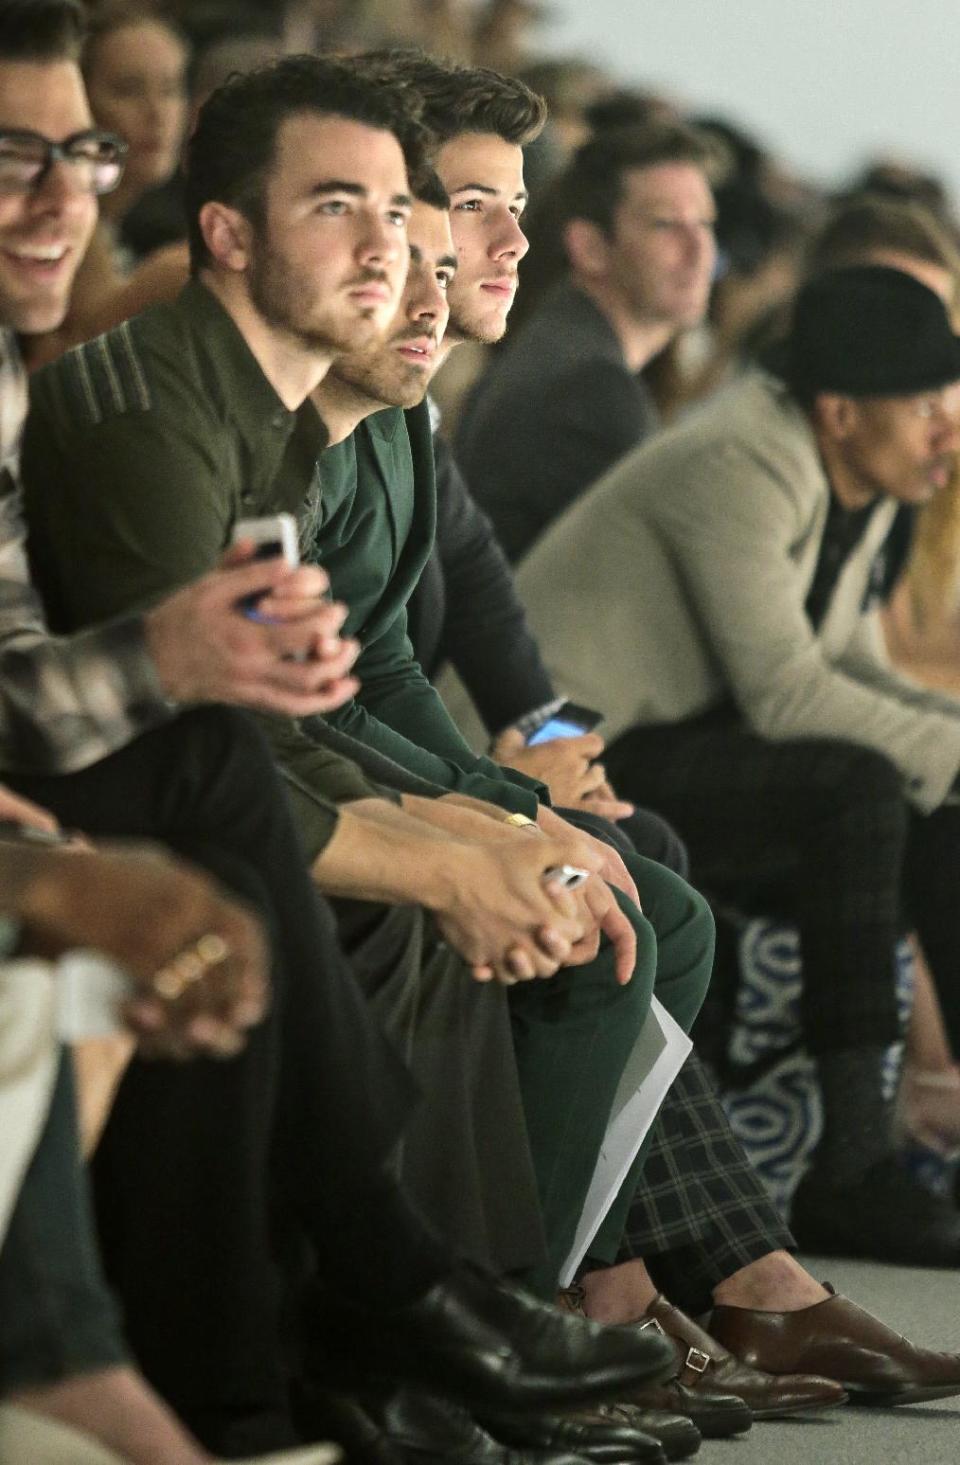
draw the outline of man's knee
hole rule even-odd
[[[637,853],[663,866],[685,880],[689,874],[689,858],[685,845],[671,825],[662,817],[648,809],[638,807],[632,816],[624,820],[621,827],[630,838]]]
[[[177,740],[188,747],[196,750],[207,749],[211,757],[221,761],[227,757],[238,757],[245,760],[272,761],[264,739],[251,717],[240,710],[220,705],[208,705],[185,710],[169,723],[165,724],[152,735],[169,740]]]
[[[902,774],[886,755],[878,751],[853,744],[841,744],[839,754],[842,761],[838,786],[838,796],[842,802],[865,804],[870,806],[889,805],[905,807]]]

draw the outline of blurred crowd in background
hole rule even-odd
[[[717,207],[717,265],[706,320],[676,335],[643,372],[663,421],[733,376],[781,326],[813,241],[834,208],[864,194],[908,201],[933,216],[960,262],[960,227],[945,182],[902,157],[851,158],[849,176],[837,187],[801,175],[737,117],[717,114],[708,99],[664,95],[645,86],[641,54],[632,61],[637,80],[626,86],[585,56],[557,54],[552,48],[550,7],[535,0],[104,0],[94,0],[85,78],[97,122],[125,137],[130,149],[122,185],[102,202],[100,227],[77,282],[70,315],[60,331],[34,344],[29,363],[34,366],[180,288],[186,269],[185,227],[178,182],[179,152],[200,104],[222,80],[280,54],[310,50],[342,53],[395,45],[419,46],[439,57],[485,65],[523,79],[549,102],[549,120],[542,136],[527,150],[526,173],[532,200],[526,228],[536,244],[522,264],[515,327],[548,282],[551,270],[550,185],[578,146],[599,132],[628,125],[683,120],[703,133],[713,159],[710,171]],[[910,570],[887,616],[894,653],[935,680],[954,685],[954,614],[960,595],[960,489],[953,487],[921,516]],[[432,386],[449,431],[454,432],[464,398],[484,368],[491,348],[477,345],[455,353]]]

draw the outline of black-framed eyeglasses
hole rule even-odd
[[[54,164],[59,161],[70,165],[79,186],[96,195],[110,193],[120,181],[128,145],[113,133],[92,129],[76,133],[57,143],[33,131],[0,129],[0,194],[29,193],[40,186]]]

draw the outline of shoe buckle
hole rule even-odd
[[[684,1365],[700,1376],[705,1373],[711,1361],[710,1356],[701,1349],[690,1346]]]
[[[648,1330],[652,1330],[663,1336],[666,1336],[665,1331],[658,1319],[654,1318],[650,1318],[645,1321],[639,1326],[638,1331],[642,1332]]]

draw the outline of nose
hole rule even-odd
[[[693,222],[685,226],[683,233],[684,248],[687,259],[692,265],[698,265],[709,257],[712,261],[715,248],[714,240],[712,231],[698,222]]]
[[[950,410],[944,403],[939,403],[937,416],[932,421],[933,430],[932,435],[934,450],[939,453],[955,452],[960,445],[960,421],[955,410]]]
[[[33,213],[63,215],[69,212],[81,212],[92,204],[92,196],[88,188],[83,185],[76,167],[61,160],[53,162],[33,194],[31,201]]]
[[[515,215],[505,208],[490,249],[490,257],[495,260],[508,259],[521,260],[529,250],[529,243]]]
[[[361,224],[357,246],[358,261],[367,264],[381,263],[388,264],[407,254],[408,250],[405,230],[381,216],[378,212],[371,211],[361,216]]]
[[[432,331],[438,320],[444,319],[447,309],[447,301],[445,292],[441,287],[432,268],[425,264],[417,267],[416,277],[412,279],[408,276],[408,289],[409,293],[407,315],[411,324],[421,325],[427,333]],[[410,273],[415,269],[411,262]]]
[[[147,121],[155,126],[164,121],[170,109],[167,99],[161,93],[153,92],[146,95],[144,99],[143,108]]]

